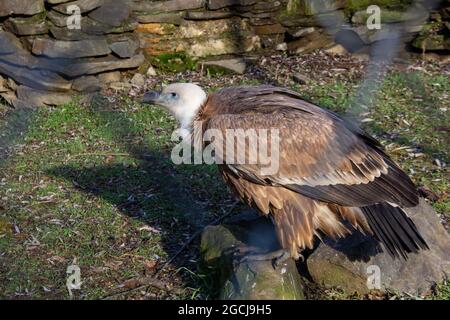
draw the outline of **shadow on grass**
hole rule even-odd
[[[215,219],[214,212],[202,198],[193,190],[196,186],[189,171],[176,168],[171,161],[169,151],[152,150],[144,141],[142,131],[136,129],[127,117],[126,113],[117,112],[112,104],[101,98],[93,101],[90,107],[95,111],[97,116],[106,124],[115,143],[119,145],[121,150],[128,153],[134,164],[128,165],[117,163],[83,166],[76,162],[72,162],[46,171],[50,175],[62,178],[73,183],[76,188],[83,192],[100,198],[111,204],[123,214],[138,220],[160,230],[161,246],[170,258],[174,255],[192,234]],[[171,267],[177,269],[183,267],[197,267],[188,261],[198,256],[198,250],[194,251],[195,244],[182,253],[172,263]],[[225,199],[228,195],[224,184],[218,184],[215,188],[223,188]],[[191,170],[204,171],[203,166]],[[227,203],[215,203],[219,208]]]

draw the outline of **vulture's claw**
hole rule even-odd
[[[265,261],[271,261],[274,269],[276,269],[282,265],[285,261],[292,257],[290,255],[285,249],[281,249],[274,251],[261,253],[261,252],[254,248],[248,247],[235,247],[233,251],[233,264],[235,268],[241,264],[246,262]]]

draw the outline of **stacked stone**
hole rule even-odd
[[[13,105],[53,103],[67,100],[74,91],[88,92],[100,89],[104,82],[121,79],[117,70],[139,67],[144,61],[144,56],[139,51],[139,43],[134,32],[138,24],[131,13],[129,1],[101,0],[26,0],[9,0],[0,2],[0,74],[9,78],[9,83],[16,82],[16,86],[9,86],[10,91],[3,90],[0,94]],[[81,18],[78,30],[73,14],[77,14],[78,8]],[[15,88],[15,93],[11,92]]]
[[[412,0],[372,1],[381,7],[381,29],[372,29],[368,27],[367,1],[351,0],[189,0],[182,1],[171,0],[167,1],[134,1],[132,7],[140,24],[137,30],[142,48],[151,55],[166,53],[183,52],[195,57],[203,57],[227,54],[240,54],[248,52],[262,53],[272,50],[280,50],[295,54],[311,52],[316,49],[325,49],[335,47],[338,42],[348,50],[354,52],[381,42],[394,40],[402,46],[411,44],[417,48],[422,48],[424,36],[417,38],[418,33],[423,31],[423,27],[436,30],[436,23],[431,22],[434,28],[426,25],[431,13],[431,19],[441,19],[440,32],[433,33],[425,50],[448,50],[448,20],[449,12],[445,5],[442,9],[434,8],[436,1],[426,0],[412,2]],[[442,14],[437,14],[435,10],[441,10]]]
[[[418,52],[430,51],[447,54],[450,48],[450,6],[448,0],[443,1],[440,7],[436,8],[437,0],[374,0],[381,8],[381,29],[370,29],[367,25],[367,0],[96,0],[9,0],[0,2],[0,75],[11,80],[0,80],[0,96],[16,104],[31,90],[17,89],[17,85],[48,92],[82,92],[98,90],[104,83],[121,80],[119,71],[139,67],[145,60],[142,50],[149,56],[164,54],[181,53],[201,59],[225,55],[264,54],[277,50],[295,54],[307,53],[317,49],[328,49],[332,52],[368,52],[372,45],[391,40],[395,43],[414,48]],[[72,29],[67,26],[72,13],[71,6],[76,6],[81,13],[80,29]],[[221,61],[221,65],[233,65],[238,72],[243,72],[242,61],[229,60]],[[383,44],[377,47],[385,48]]]
[[[442,4],[438,10],[434,10],[430,15],[429,21],[424,25],[419,34],[412,43],[414,47],[425,52],[439,53],[450,52],[450,1],[446,0]]]
[[[262,49],[274,49],[277,44],[283,42],[285,29],[275,18],[283,8],[283,1],[235,0],[188,0],[182,1],[170,0],[156,2],[140,1],[134,2],[133,8],[140,24],[137,30],[141,41],[141,45],[148,54],[157,55],[162,53],[183,52],[191,56],[202,57],[229,54],[240,54],[248,52],[258,52]]]

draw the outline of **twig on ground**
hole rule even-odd
[[[201,228],[194,233],[182,246],[169,260],[165,262],[161,268],[155,273],[155,276],[158,276],[164,268],[171,264],[195,239],[201,234],[204,228]],[[218,224],[231,214],[236,206],[239,202],[240,201],[235,201],[227,212],[210,223],[207,226]]]
[[[202,232],[204,228],[201,228],[194,233],[182,246],[168,261],[166,261],[152,277],[145,277],[140,279],[136,279],[136,282],[140,284],[139,286],[131,289],[111,294],[101,299],[106,300],[121,295],[130,293],[151,286],[156,288],[162,290],[169,292],[173,290],[165,287],[162,281],[156,279],[164,269],[169,265],[190,245]],[[231,215],[234,209],[240,201],[235,201],[231,206],[227,212],[216,219],[210,223],[205,226],[215,225],[221,222],[230,215]]]
[[[150,286],[162,291],[171,292],[175,293],[175,294],[179,295],[183,294],[181,289],[173,288],[167,288],[163,281],[157,279],[152,276],[151,277],[149,276],[150,277],[145,277],[140,279],[136,279],[136,284],[139,286],[123,291],[117,292],[107,296],[103,297],[102,300],[108,300],[118,296],[131,293]]]

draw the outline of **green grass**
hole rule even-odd
[[[0,187],[0,298],[69,298],[65,284],[67,267],[75,259],[81,270],[83,284],[81,291],[75,291],[76,298],[89,299],[99,298],[114,292],[129,279],[138,278],[153,273],[152,264],[158,266],[174,253],[192,233],[217,217],[233,200],[218,174],[215,166],[191,165],[174,166],[170,160],[170,153],[173,143],[170,138],[176,122],[165,112],[156,108],[142,107],[128,98],[118,98],[111,102],[99,96],[90,104],[86,105],[77,100],[64,106],[40,108],[33,116],[30,128],[23,137],[13,137],[20,146],[14,155],[1,164]],[[435,192],[441,198],[431,204],[441,213],[449,215],[447,170],[436,166],[435,159],[449,163],[447,136],[449,119],[448,100],[450,84],[448,77],[417,72],[400,73],[390,72],[362,117],[371,120],[364,123],[364,127],[387,146],[387,150],[412,177],[417,184]],[[197,271],[199,256],[196,247],[186,252],[161,277],[170,285],[181,290],[181,294],[150,288],[147,297],[169,299],[210,297],[208,276]],[[306,87],[294,87],[306,98],[343,114],[350,112],[353,94],[359,89],[353,81],[336,80],[323,83],[313,82]],[[449,287],[443,285],[438,287],[434,298],[448,299]],[[243,83],[258,83],[253,79],[243,79]],[[344,298],[343,293],[335,293],[332,298]]]
[[[205,170],[199,166],[174,168],[169,158],[170,136],[175,122],[162,110],[154,108],[143,108],[126,99],[121,100],[117,109],[100,99],[89,106],[80,105],[77,101],[57,108],[43,108],[39,110],[32,125],[23,141],[25,145],[20,153],[3,164],[0,196],[2,200],[0,250],[7,257],[1,261],[1,298],[27,297],[38,298],[67,297],[65,286],[65,270],[75,257],[82,271],[83,289],[78,293],[80,298],[100,298],[128,279],[141,276],[145,273],[144,262],[163,260],[191,233],[218,213],[217,208],[204,208],[203,204],[193,205],[193,195],[198,199],[213,199],[217,203],[229,201],[228,194],[221,192],[225,187],[219,180],[211,177],[216,173],[215,167]],[[37,239],[40,244],[30,249],[30,239]],[[13,233],[14,225],[19,229],[19,233]],[[147,231],[147,225],[158,231]],[[185,293],[190,296],[192,289]],[[206,181],[208,188],[203,188]],[[46,292],[43,287],[51,290]]]

